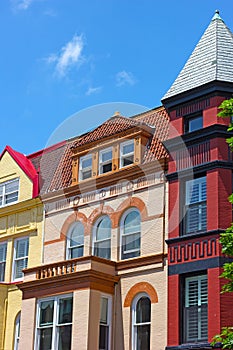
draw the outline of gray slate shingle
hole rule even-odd
[[[210,82],[215,80],[233,83],[233,34],[221,18],[218,13],[216,13],[188,60],[176,79],[163,98],[164,99],[171,97]]]

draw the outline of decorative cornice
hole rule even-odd
[[[0,217],[17,213],[37,207],[41,205],[42,207],[43,203],[42,204],[41,199],[38,197],[34,198],[32,198],[27,200],[18,202],[14,204],[8,205],[0,208]]]
[[[172,151],[177,150],[184,147],[184,143],[186,147],[187,146],[206,141],[215,138],[225,138],[225,139],[230,136],[233,136],[233,132],[230,133],[227,129],[228,127],[224,125],[219,124],[215,124],[210,126],[209,126],[200,130],[194,131],[189,133],[183,134],[177,137],[164,141],[163,144],[169,153]]]
[[[182,169],[182,170],[167,174],[166,175],[167,180],[170,181],[177,180],[178,178],[192,176],[190,175],[202,173],[218,168],[229,169],[233,169],[233,162],[231,161],[224,161],[216,160],[211,162],[202,164],[200,165],[194,166],[191,168]]]
[[[219,230],[214,230],[197,233],[194,233],[181,236],[173,238],[167,239],[165,241],[168,245],[181,242],[188,241],[194,239],[196,239],[204,237],[208,237],[214,235],[218,235],[226,231],[223,229],[217,229]]]

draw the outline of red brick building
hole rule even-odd
[[[230,224],[232,220],[232,208],[227,198],[232,192],[232,157],[225,140],[228,135],[227,130],[228,120],[217,117],[218,107],[223,100],[232,97],[233,87],[233,36],[217,11],[184,67],[171,87],[165,95],[162,101],[170,116],[170,132],[169,139],[164,143],[170,155],[167,177],[169,185],[169,229],[167,242],[168,246],[168,338],[167,349],[208,349],[213,336],[221,331],[221,327],[232,324],[233,297],[229,294],[220,294],[222,282],[219,277],[223,264],[228,259],[222,256],[219,241],[219,236]]]

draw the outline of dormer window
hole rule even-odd
[[[13,180],[1,183],[0,186],[0,207],[2,207],[6,205],[12,204],[18,201],[19,187],[19,180],[18,178]]]
[[[130,165],[134,163],[134,140],[131,140],[121,143],[120,148],[120,168]]]
[[[201,115],[196,116],[190,117],[185,120],[185,133],[187,133],[202,129],[203,127],[203,116]]]
[[[91,155],[84,156],[80,158],[79,176],[79,180],[84,180],[89,178],[92,177],[92,155],[90,154]]]
[[[112,148],[106,148],[108,149],[101,150],[99,154],[99,174],[103,174],[108,172],[111,171],[112,171]]]

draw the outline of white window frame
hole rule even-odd
[[[134,156],[135,150],[134,139],[132,139],[121,143],[120,146],[120,168],[126,167],[132,165],[134,162]],[[125,154],[123,154],[123,147],[129,145],[129,144],[133,144],[133,151],[129,153]],[[123,165],[123,161],[124,159],[130,157],[128,156],[133,156],[133,160],[132,164],[127,165]]]
[[[190,307],[188,301],[189,303],[189,282],[193,281],[197,281],[198,285],[198,304],[195,306],[198,307],[198,319],[197,323],[198,333],[198,339],[193,340],[189,339],[187,339],[187,342],[191,342],[194,341],[194,342],[203,340],[201,337],[201,330],[203,325],[201,324],[200,315],[199,309],[203,306],[201,305],[207,305],[207,309],[208,308],[208,278],[207,274],[203,274],[203,275],[194,276],[185,278],[185,300],[184,307],[186,308]],[[202,280],[203,280],[207,281],[207,288],[206,292],[207,296],[207,301],[206,303],[202,303],[201,298],[201,285],[200,285]],[[207,334],[208,332],[208,315],[207,316]],[[208,333],[207,335],[207,339],[205,339],[207,342],[208,338]],[[187,322],[187,319],[185,319],[185,322]],[[188,337],[188,334],[186,334],[186,337]],[[186,331],[187,333],[187,328]],[[207,313],[208,314],[208,310]]]
[[[101,325],[107,327],[108,327],[108,349],[106,350],[110,350],[111,348],[111,341],[112,323],[112,297],[110,295],[106,294],[101,294],[100,303],[100,318],[101,316],[101,302],[102,298],[104,298],[108,300],[108,307],[107,318],[107,322],[106,324],[101,324],[101,319],[99,322],[99,328]],[[99,336],[100,338],[100,334],[99,332]],[[101,349],[99,348],[99,350],[103,350]]]
[[[124,234],[124,222],[126,218],[130,212],[135,211],[139,213],[141,219],[141,214],[139,210],[135,207],[130,207],[132,208],[127,209],[123,214],[120,220],[120,259],[122,260],[126,260],[129,258],[124,258],[122,254],[123,239],[123,235],[124,237],[132,235],[132,236],[138,233],[139,232],[135,232],[128,234]],[[133,251],[126,251],[125,254],[128,254],[133,252],[134,251],[139,251],[139,255],[137,257],[141,256],[141,235],[142,237],[141,231],[143,230],[140,230],[140,248],[136,250],[135,248]],[[141,225],[141,220],[140,223]]]
[[[90,154],[80,157],[79,162],[79,181],[83,181],[91,178],[92,176],[93,159],[92,154]],[[83,168],[83,161],[90,159],[91,159],[91,166],[90,166]],[[83,175],[84,171],[91,171],[91,176],[87,177],[88,178],[83,179]]]
[[[79,248],[83,248],[83,254],[79,257],[83,256],[84,252],[84,235],[85,237],[84,229],[84,225],[79,221],[77,221],[70,225],[70,226],[68,230],[67,236],[66,251],[66,258],[67,260],[72,259],[71,257],[71,253],[72,249]],[[83,244],[78,244],[74,246],[71,246],[70,244],[71,240],[71,236],[76,225],[77,226],[78,226],[81,225],[83,226]]]
[[[21,277],[16,278],[15,276],[16,272],[16,263],[17,261],[26,259],[26,263],[24,268],[27,268],[28,264],[29,250],[29,237],[27,236],[28,237],[23,237],[16,239],[15,238],[14,245],[14,253],[13,258],[12,275],[12,280],[15,281],[19,281],[23,280],[23,276]],[[19,258],[16,258],[16,253],[17,253],[16,249],[17,245],[17,242],[22,241],[24,241],[22,240],[28,241],[28,248],[27,255],[24,256]]]
[[[1,272],[0,277],[0,282],[4,282],[5,280],[5,274],[6,264],[7,248],[7,242],[5,241],[3,242],[1,242],[0,245],[1,246],[3,247],[3,256],[1,261],[0,259],[0,263],[2,274]],[[1,278],[1,274],[4,276],[2,277],[4,278]],[[3,266],[3,270],[2,268]]]
[[[207,185],[206,179],[207,181],[206,176],[202,176],[202,177],[186,181],[185,186],[185,213],[186,217],[185,224],[185,234],[193,233],[206,230],[206,228],[202,228],[202,223],[201,219],[202,219],[204,204],[206,208],[207,202],[207,187],[206,190],[206,199],[203,200],[201,197],[201,187],[204,182]],[[188,228],[188,220],[189,214],[188,212],[191,207],[197,207],[199,212],[198,217],[198,230],[196,231],[190,231]],[[193,190],[194,185],[198,185],[199,189],[198,196],[198,201],[194,202],[195,203],[190,203],[189,199],[190,195],[189,195]],[[206,224],[207,222],[207,211],[206,213]]]
[[[20,334],[20,325],[21,317],[21,313],[19,313],[16,318],[15,323],[15,328],[14,343],[14,350],[18,350],[19,346]]]
[[[47,327],[40,327],[40,306],[42,302],[53,301],[54,303],[53,320],[52,329],[52,345],[51,350],[57,350],[58,348],[58,330],[59,326],[57,320],[58,322],[59,312],[59,302],[61,299],[72,298],[74,301],[73,297],[73,293],[69,293],[71,294],[66,294],[55,296],[53,296],[46,298],[39,299],[37,302],[36,326],[36,332],[34,350],[39,350],[40,336],[40,329],[44,329]],[[72,321],[61,325],[69,326],[70,324],[73,329],[73,317],[72,318]],[[72,331],[71,333],[71,339],[72,337]],[[72,311],[72,316],[73,316],[73,310]]]
[[[2,204],[1,202],[0,207],[3,207],[8,206],[12,204],[17,203],[19,198],[19,178],[15,178],[15,179],[10,180],[0,183],[0,187],[2,187],[2,195],[0,195],[2,198]],[[18,187],[17,190],[12,192],[6,193],[6,187],[9,183],[13,183],[11,182],[16,182],[18,183]],[[6,197],[8,194],[12,194],[13,193],[17,193],[17,198],[13,201],[9,203],[6,203]]]
[[[110,163],[112,167],[113,165],[113,151],[112,147],[108,147],[108,148],[103,149],[99,151],[99,174],[105,174],[112,171],[113,169],[110,170],[106,172],[103,172],[103,166],[105,165],[109,165]],[[102,155],[106,153],[109,153],[107,152],[111,152],[112,156],[111,159],[109,159],[105,161],[102,160]]]
[[[110,255],[109,260],[111,260],[111,235],[112,227],[111,220],[108,215],[103,215],[99,217],[94,224],[93,231],[93,236],[92,234],[93,239],[92,250],[92,255],[94,256],[98,256],[100,255],[95,255],[95,244],[97,243],[110,241]],[[105,218],[106,216],[109,220],[111,225],[110,232],[110,237],[108,238],[102,239],[100,240],[96,240],[97,232],[99,223]]]
[[[151,300],[148,294],[144,292],[141,293],[137,294],[133,300],[132,305],[132,344],[132,350],[136,350],[137,348],[137,326],[142,325],[150,325],[150,345],[151,343],[151,322],[152,321],[139,324],[136,323],[136,318],[137,304],[139,300],[143,297],[145,297],[149,299],[151,303]],[[151,315],[150,314],[150,319],[152,319]]]

